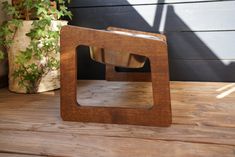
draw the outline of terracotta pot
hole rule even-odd
[[[120,67],[133,68],[139,68],[143,67],[146,61],[146,57],[129,53],[125,52],[114,52],[114,51],[101,48],[94,47],[90,47],[90,55],[93,60],[101,63],[108,64]],[[116,33],[128,35],[136,35],[138,34],[133,34],[129,32],[120,31],[116,31],[108,30],[115,33]],[[147,37],[147,35],[143,35],[146,37]]]
[[[18,85],[19,80],[18,79],[14,79],[13,74],[15,70],[16,68],[17,70],[17,65],[15,61],[16,56],[21,52],[19,51],[24,51],[28,46],[30,42],[30,38],[25,35],[30,31],[32,27],[31,25],[33,21],[23,21],[23,26],[18,29],[15,34],[15,36],[13,40],[13,43],[8,51],[9,67],[9,76],[8,74],[9,80],[9,90],[14,92],[21,93],[27,93],[26,89]],[[41,80],[38,86],[38,88],[36,92],[42,92],[56,89],[60,88],[60,69],[56,70],[51,71],[44,76]],[[58,30],[57,26],[62,25],[60,26],[67,25],[67,21],[52,21],[52,30]],[[60,54],[56,53],[54,57],[60,60]]]

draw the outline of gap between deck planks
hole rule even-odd
[[[0,157],[45,157],[47,156],[35,155],[27,155],[23,154],[9,153],[1,153],[0,151]]]
[[[165,157],[176,156],[216,156],[235,156],[235,93],[231,93],[221,99],[215,98],[219,95],[234,88],[235,84],[229,83],[207,83],[185,82],[171,82],[171,90],[173,117],[173,125],[168,128],[120,125],[68,122],[62,121],[59,114],[59,91],[45,93],[33,95],[26,95],[10,93],[5,89],[0,89],[0,152],[16,153],[20,153],[32,155],[67,156],[152,156],[161,156]],[[107,106],[114,98],[112,105],[116,106],[121,102],[116,101],[115,97],[120,96],[124,99],[128,95],[132,96],[129,103],[120,105],[124,107],[134,106],[136,102],[140,102],[141,107],[146,107],[143,103],[151,104],[151,83],[138,83],[95,81],[79,81],[78,96],[83,103],[101,103],[105,102]],[[93,101],[94,98],[99,98],[99,101]],[[135,99],[136,94],[142,96]],[[127,95],[122,94],[127,91]]]

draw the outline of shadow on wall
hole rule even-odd
[[[158,0],[158,5],[137,5],[131,6],[127,1],[123,1],[124,6],[113,6],[105,7],[101,6],[97,7],[71,7],[74,17],[70,24],[99,29],[104,29],[110,26],[120,27],[130,29],[160,33],[160,31],[165,33],[168,39],[170,66],[170,70],[171,80],[209,81],[235,81],[235,74],[234,72],[235,66],[234,62],[226,64],[208,47],[207,43],[204,43],[198,36],[198,34],[206,36],[209,33],[214,33],[212,32],[193,32],[179,16],[175,12],[174,5],[165,5],[163,0]],[[78,49],[78,73],[79,79],[104,79],[105,71],[105,66],[90,59],[87,47],[82,47]],[[142,68],[136,71],[146,72],[149,71],[149,62]],[[175,25],[186,31],[174,31]],[[118,71],[134,71],[130,69],[118,68]]]
[[[8,64],[7,59],[4,59],[4,61],[0,61],[0,88],[3,87],[7,86],[8,78]],[[1,9],[0,10],[0,24],[2,24],[2,22],[6,20],[7,15],[5,14],[3,10]],[[4,1],[0,0],[0,9],[1,7],[2,8],[2,2]]]
[[[167,36],[171,40],[168,40],[169,51],[170,61],[170,69],[172,74],[171,77],[172,80],[181,80],[204,81],[235,81],[235,75],[234,71],[235,67],[235,62],[228,63],[224,62],[210,49],[206,43],[205,43],[198,37],[197,32],[188,31],[184,32],[169,32],[165,31]],[[165,30],[169,30],[173,23],[179,25],[186,30],[191,30],[175,13],[173,6],[169,5],[167,8],[167,13],[166,17]],[[204,36],[214,32],[199,32]],[[217,39],[218,44],[220,42],[219,39]],[[223,42],[227,41],[220,41]]]

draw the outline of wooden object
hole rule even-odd
[[[235,87],[235,83],[203,82],[177,82],[171,81],[171,92],[173,115],[173,122],[171,126],[166,128],[125,125],[104,124],[69,122],[61,120],[59,103],[60,91],[52,91],[39,94],[28,95],[16,94],[9,92],[7,88],[0,89],[0,156],[9,157],[4,153],[8,153],[13,157],[18,157],[17,154],[24,156],[28,156],[75,157],[79,156],[86,157],[93,157],[97,156],[108,157],[124,157],[128,156],[139,157],[196,157],[234,157],[235,139],[235,107],[234,103],[235,97],[235,92],[228,94],[218,100],[218,95],[223,95]],[[79,101],[85,105],[93,103],[98,106],[103,105],[108,100],[107,104],[115,104],[125,90],[128,97],[123,96],[122,100],[125,100],[127,107],[133,107],[135,99],[134,95],[138,96],[141,93],[145,93],[141,99],[141,104],[148,104],[152,97],[152,87],[150,82],[116,82],[92,80],[78,80],[78,93]],[[93,101],[98,97],[105,97],[97,101]],[[113,89],[117,89],[115,94],[112,94]]]
[[[137,55],[134,55],[130,53],[120,52],[114,52],[106,49],[94,47],[90,47],[90,55],[93,60],[101,63],[115,65],[121,67],[135,68],[139,68],[143,67],[146,60],[146,57]]]
[[[64,120],[72,121],[91,122],[111,123],[122,124],[148,125],[155,126],[168,126],[172,123],[171,110],[170,91],[169,86],[168,60],[167,45],[165,41],[161,40],[147,39],[145,38],[119,34],[111,32],[72,26],[64,26],[61,31],[61,115]],[[114,52],[127,52],[147,57],[150,61],[151,69],[151,74],[153,93],[153,105],[150,109],[124,108],[116,107],[118,108],[108,107],[96,107],[82,106],[78,104],[76,99],[77,93],[76,89],[77,73],[77,57],[75,49],[80,45],[84,45],[97,47],[111,50]]]
[[[146,59],[146,58],[147,57],[134,54],[134,52],[130,53],[131,52],[114,52],[111,50],[100,48],[90,46],[90,55],[93,60],[106,64],[111,65],[122,67],[131,68],[140,68],[144,66]],[[118,28],[112,27],[108,27],[108,29],[107,30],[113,33],[121,34],[126,35],[137,37],[147,38],[151,39],[160,40],[164,40],[165,38],[164,36],[159,34],[153,33],[144,32],[131,30]]]
[[[105,76],[106,80],[111,81],[141,81],[139,82],[146,81],[151,81],[151,73],[139,72],[117,72],[115,69],[115,65],[111,64],[107,64],[106,67],[106,71]],[[156,37],[156,39],[162,41],[162,42],[166,42],[166,38],[164,35],[160,34],[146,32],[131,30],[121,28],[109,27],[108,30],[111,31],[116,31],[129,32],[135,34],[141,34],[146,35],[150,37]],[[138,68],[143,66],[145,62],[142,62],[142,66],[135,66]],[[144,57],[145,59],[147,58],[145,57]],[[128,65],[127,68],[129,68]],[[141,57],[143,57],[142,55]]]
[[[139,72],[117,72],[115,68],[115,66],[111,65],[106,65],[105,79],[109,81],[134,81],[147,82],[151,81],[151,73]]]
[[[90,46],[90,55],[92,59],[98,62],[106,64],[120,67],[133,68],[139,68],[143,67],[145,63],[147,58],[144,56],[134,54],[134,52],[130,53],[131,52],[114,52],[111,50]],[[159,34],[153,33],[144,32],[131,30],[118,28],[112,27],[108,27],[108,29],[107,30],[113,33],[121,34],[126,35],[151,39],[166,41],[164,36]]]

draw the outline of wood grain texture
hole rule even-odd
[[[234,146],[225,146],[193,143],[189,143],[174,141],[170,143],[167,141],[160,141],[156,140],[128,138],[114,137],[90,136],[78,134],[69,134],[38,132],[12,131],[8,131],[0,130],[0,137],[2,140],[0,141],[1,149],[9,151],[9,150],[26,153],[26,152],[33,153],[42,152],[41,155],[47,154],[50,156],[81,156],[86,157],[97,156],[97,154],[101,156],[109,156],[118,157],[120,156],[127,157],[132,155],[137,157],[148,156],[156,156],[161,154],[161,157],[171,157],[173,154],[171,152],[177,153],[173,155],[175,155],[183,157],[191,156],[195,156],[195,152],[197,156],[206,157],[222,157],[220,156],[229,157],[234,157]],[[13,138],[14,136],[14,141],[7,140],[9,138]],[[184,150],[178,151],[180,147],[185,149]],[[171,147],[171,151],[169,151],[169,147]]]
[[[84,85],[78,87],[77,90],[77,99],[78,103],[84,106],[103,106],[107,107],[138,108],[143,108],[147,109],[152,107],[153,105],[152,87],[152,83],[150,82],[127,82],[119,83],[120,80],[116,82],[112,81],[98,81],[94,84],[85,83],[85,82],[81,83]],[[124,102],[128,97],[132,101],[128,101]]]
[[[0,153],[0,157],[45,157],[47,156],[37,155],[28,155],[13,153]]]
[[[58,156],[75,157],[80,156],[87,157],[100,156],[109,157],[124,156],[169,157],[173,156],[178,157],[198,156],[203,157],[234,157],[235,141],[235,115],[234,117],[235,107],[234,102],[235,96],[234,92],[227,95],[222,98],[216,98],[221,94],[234,88],[235,83],[213,83],[191,82],[171,82],[171,90],[173,114],[173,125],[167,128],[126,125],[102,124],[89,123],[67,122],[61,120],[60,116],[59,95],[59,91],[54,91],[31,95],[26,95],[10,93],[7,89],[0,89],[0,152],[5,152],[17,154],[23,154],[31,156]],[[115,98],[121,97],[124,90],[131,95],[139,95],[140,92],[145,93],[147,96],[141,98],[144,104],[148,103],[152,96],[150,82],[116,82],[112,83],[104,81],[83,81],[79,80],[77,89],[80,101],[87,102],[93,98],[102,96],[101,90],[105,93],[115,90],[117,94],[110,96],[105,94],[103,98],[92,104],[101,105],[106,101],[117,102]],[[132,105],[135,98],[127,96],[126,100],[128,105]]]
[[[119,51],[112,52],[112,50],[110,50],[102,48],[94,47],[90,46],[90,56],[94,61],[99,62],[105,64],[123,67],[132,68],[139,68],[143,67],[147,59],[145,56],[142,56],[134,54],[127,52],[117,52]],[[142,32],[130,30],[112,27],[108,27],[107,30],[115,33],[124,34],[134,36],[138,35],[145,36],[144,38],[155,38],[155,40],[163,40],[158,36],[164,36],[162,35],[152,33]]]
[[[117,72],[115,68],[115,65],[111,65],[107,64],[106,66],[105,79],[109,81],[151,81],[151,74],[150,72],[146,73],[146,72],[141,73],[135,72]],[[109,27],[108,30],[119,31],[129,32],[135,34],[143,34],[153,36],[159,38],[159,40],[166,42],[166,37],[164,35],[160,34],[153,33],[147,32],[136,31],[125,29],[117,28],[113,27]],[[147,64],[146,62],[147,58],[145,57],[143,58],[146,58],[144,63]],[[143,57],[142,55],[141,57]]]
[[[91,122],[125,124],[159,126],[168,126],[172,123],[169,83],[169,77],[167,45],[165,41],[119,34],[108,31],[104,31],[72,26],[64,26],[61,30],[61,115],[64,120],[72,121]],[[152,86],[153,92],[153,106],[148,109],[144,109],[128,108],[128,109],[108,107],[87,107],[77,103],[76,98],[76,94],[77,58],[75,50],[78,45],[87,45],[107,49],[116,52],[130,53],[147,57],[150,61]]]

